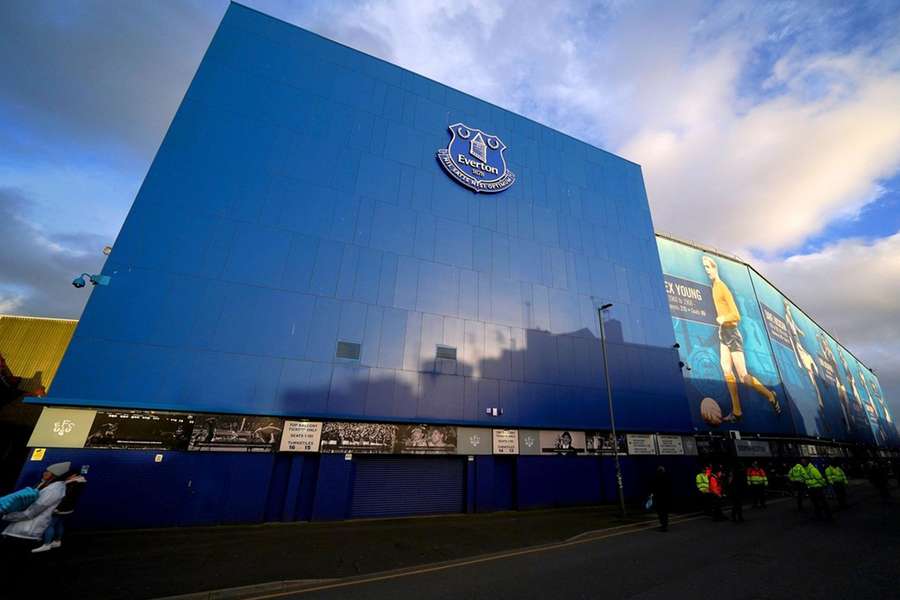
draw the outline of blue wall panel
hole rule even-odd
[[[203,453],[197,452],[164,452],[162,462],[156,463],[154,451],[135,451],[58,449],[50,448],[41,462],[26,461],[18,485],[32,485],[37,482],[46,466],[56,462],[71,461],[74,469],[88,464],[87,485],[72,519],[72,526],[78,528],[99,528],[160,527],[186,525],[257,522],[264,519],[274,470],[274,454]]]
[[[516,484],[516,492],[519,509],[531,508],[569,506],[583,504],[600,503],[601,483],[599,469],[600,461],[594,457],[534,456],[520,456],[517,461]]]
[[[514,114],[233,3],[228,10],[153,163],[105,267],[112,285],[95,288],[47,402],[316,417],[431,420],[496,426],[598,428],[608,427],[596,307],[614,301],[607,325],[612,385],[621,426],[647,430],[690,430],[690,418],[681,381],[645,191],[639,166]],[[507,143],[506,157],[518,181],[501,194],[474,194],[448,178],[435,159],[436,150],[448,144],[448,125],[458,120],[486,129]],[[355,365],[334,356],[338,339],[362,343],[361,358]],[[434,360],[437,343],[458,347],[458,365]],[[502,417],[487,417],[484,406],[504,405]],[[104,381],[83,374],[105,372]]]
[[[345,459],[344,454],[324,454],[320,456],[319,475],[312,506],[311,517],[315,520],[340,520],[349,517],[353,483],[353,462]]]

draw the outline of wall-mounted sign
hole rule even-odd
[[[693,436],[682,436],[682,441],[685,455],[696,456],[699,454],[697,445],[696,440]]]
[[[560,454],[565,455],[584,454],[586,445],[584,432],[578,431],[540,431],[541,454]]]
[[[654,441],[654,436],[651,434],[627,434],[626,437],[629,455],[656,455],[656,449]]]
[[[37,423],[28,442],[28,446],[33,447],[37,446],[47,448],[79,448],[83,447],[91,429],[96,414],[95,410],[86,410],[45,407],[42,411]]]
[[[457,430],[457,453],[465,455],[489,455],[493,453],[492,436],[492,429],[477,428],[459,427]]]
[[[396,439],[398,426],[393,424],[361,423],[351,422],[331,422],[323,424],[320,449],[322,453],[344,453],[389,454],[393,452]]]
[[[683,445],[682,436],[678,435],[668,435],[660,434],[656,436],[657,440],[659,455],[685,455],[685,450]]]
[[[322,422],[292,421],[285,421],[279,450],[283,452],[318,452],[322,433]]]
[[[768,441],[756,440],[734,440],[736,455],[740,457],[771,457],[772,455],[770,446]]]
[[[89,448],[144,449],[163,448],[175,450],[187,450],[194,426],[193,416],[188,414],[170,413],[156,413],[136,411],[98,410],[85,444]]]
[[[456,453],[457,443],[457,427],[423,424],[418,425],[400,425],[397,430],[396,445],[396,452],[402,454],[451,454]]]
[[[266,417],[231,415],[210,415],[196,417],[189,447],[190,451],[227,451],[250,452],[274,452],[279,446],[284,421],[276,417]]]
[[[519,446],[518,431],[514,429],[493,429],[493,454],[499,454],[514,455],[519,453]]]
[[[591,454],[613,456],[616,450],[620,456],[627,454],[627,447],[624,434],[617,434],[617,443],[614,442],[611,432],[594,431],[586,432],[586,453]]]
[[[540,435],[540,431],[536,430],[519,430],[519,451],[520,455],[541,455]]]
[[[498,137],[460,123],[455,123],[449,127],[451,138],[447,148],[438,150],[437,160],[451,177],[468,188],[476,192],[497,193],[509,188],[515,181],[516,177],[507,167],[504,155],[505,145]]]

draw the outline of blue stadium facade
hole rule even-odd
[[[654,234],[639,166],[462,93],[238,5],[232,5],[220,26],[139,193],[105,269],[114,283],[95,290],[54,387],[54,396],[89,400],[90,405],[261,414],[409,420],[515,426],[606,427],[608,422],[596,308],[613,301],[610,361],[623,427],[686,429],[689,421],[675,410],[684,400]],[[500,194],[475,194],[448,177],[434,156],[449,143],[448,125],[461,120],[501,136],[517,183]],[[435,364],[436,344],[458,348],[458,364],[448,369]],[[362,344],[358,362],[334,358],[338,340]],[[485,407],[503,407],[503,418],[486,417]],[[84,378],[85,373],[100,371],[117,377]]]
[[[498,107],[257,12],[232,3],[195,75],[103,270],[112,282],[94,290],[45,404],[203,414],[247,415],[330,421],[515,429],[605,431],[610,427],[597,309],[611,302],[605,326],[617,427],[628,432],[694,433],[640,166]],[[616,495],[611,458],[598,456],[348,456],[343,453],[166,452],[160,463],[154,450],[59,449],[46,455],[91,465],[93,487],[104,490],[103,507],[83,509],[82,522],[96,526],[162,525],[269,520],[325,519],[452,510],[475,511],[612,501]],[[502,140],[506,165],[516,181],[502,192],[479,194],[449,175],[436,156],[452,140],[450,126],[463,123]],[[627,494],[638,496],[648,471],[661,463],[687,474],[693,457],[623,457]],[[427,480],[454,505],[430,504],[423,491],[402,487]],[[378,486],[392,480],[404,494]],[[40,465],[28,463],[23,478]]]

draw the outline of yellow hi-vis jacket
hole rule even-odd
[[[832,485],[839,484],[845,485],[848,483],[848,479],[841,467],[830,465],[825,470],[825,476],[828,483]]]
[[[825,487],[826,481],[817,467],[811,463],[809,463],[806,468],[806,477],[805,482],[808,489],[816,489]]]
[[[794,483],[805,483],[807,475],[805,469],[800,463],[796,463],[790,470],[788,474],[789,480]]]
[[[696,475],[695,479],[697,488],[701,493],[706,494],[710,492],[709,485],[709,478],[706,472],[702,471]]]

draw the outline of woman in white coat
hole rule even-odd
[[[28,540],[39,541],[49,525],[53,515],[53,511],[65,496],[66,488],[63,479],[70,467],[70,462],[51,464],[44,473],[41,482],[36,486],[39,491],[38,499],[24,510],[3,515],[3,520],[12,522],[2,532],[3,536]]]

